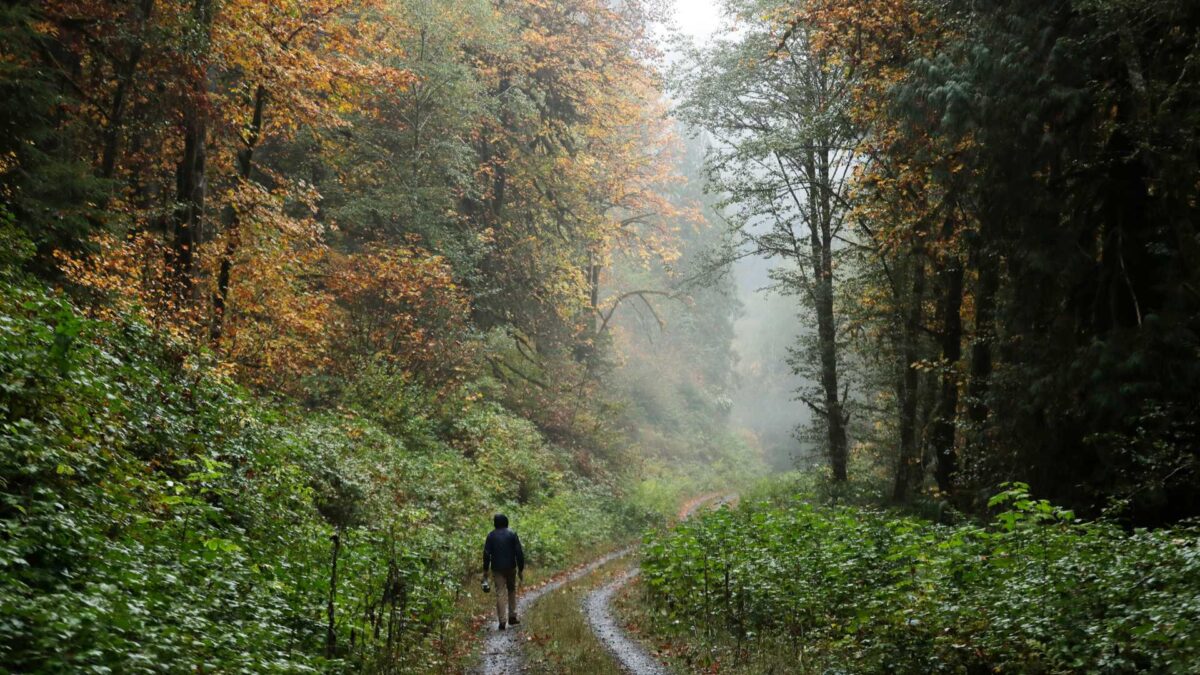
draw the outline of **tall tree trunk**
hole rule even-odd
[[[591,314],[593,318],[592,323],[592,331],[593,335],[598,334],[600,325],[599,294],[600,268],[596,261],[596,255],[594,251],[589,250],[587,254],[586,272],[588,281],[589,293],[589,302]]]
[[[848,446],[845,415],[840,393],[837,360],[836,325],[833,303],[832,247],[833,241],[830,190],[817,187],[808,190],[810,241],[814,280],[814,301],[818,325],[818,345],[830,464],[834,481],[841,482],[847,480]],[[829,188],[829,163],[827,151],[810,151],[806,169],[813,184]]]
[[[171,218],[170,233],[171,246],[167,254],[168,275],[177,310],[191,305],[194,300],[194,257],[204,214],[207,188],[206,171],[206,151],[208,127],[206,112],[207,106],[203,104],[208,92],[207,67],[202,56],[191,83],[191,100],[187,102],[184,112],[184,153],[176,168],[176,208]],[[212,0],[194,0],[193,17],[201,34],[202,49],[207,51],[212,18]]]
[[[989,413],[987,398],[993,366],[992,346],[995,329],[996,297],[999,283],[998,261],[980,251],[976,261],[979,277],[975,296],[974,329],[971,350],[968,391],[968,408],[969,418],[978,434],[985,424]]]
[[[221,257],[216,290],[213,301],[214,313],[211,336],[214,341],[219,340],[223,333],[233,261],[241,244],[241,229],[240,216],[237,209],[231,208],[227,211],[226,226],[226,242]],[[238,184],[244,183],[251,178],[253,167],[253,156],[261,137],[267,93],[265,85],[259,84],[255,91],[252,119],[246,135],[243,139],[244,146],[238,155]]]
[[[846,481],[847,475],[848,447],[845,416],[840,398],[837,364],[836,339],[832,298],[832,284],[825,280],[821,285],[817,306],[818,324],[818,334],[821,365],[821,380],[824,393],[830,460],[834,481]]]
[[[106,115],[107,123],[104,132],[101,165],[101,177],[108,180],[115,175],[117,159],[120,147],[120,138],[127,106],[129,89],[145,50],[144,34],[153,12],[154,0],[141,0],[139,7],[138,27],[135,32],[136,42],[132,47],[127,58],[116,66],[117,83]]]
[[[186,114],[185,125],[184,154],[177,167],[176,176],[177,189],[176,198],[177,205],[172,223],[169,271],[174,281],[174,292],[179,308],[185,307],[192,302],[194,285],[194,254],[204,211],[207,185],[206,170],[207,122],[199,111],[189,110]]]
[[[491,214],[494,220],[498,222],[506,202],[507,174],[507,151],[503,146],[499,146],[494,154],[494,176],[492,185]],[[514,127],[513,116],[506,101],[500,100],[499,122],[504,131],[512,131]],[[506,70],[499,78],[496,98],[504,97],[512,86],[510,78]]]
[[[942,366],[940,392],[932,434],[932,444],[937,460],[935,476],[940,491],[948,494],[953,492],[954,476],[957,470],[957,454],[955,445],[957,412],[959,399],[959,387],[957,367],[962,355],[962,320],[961,313],[964,271],[958,259],[951,259],[940,272],[942,296],[939,311]]]
[[[336,627],[335,614],[337,587],[337,569],[341,544],[340,531],[335,531],[331,538],[333,543],[329,594],[327,602],[327,625],[325,650],[327,658],[333,658],[336,650]]]
[[[925,289],[925,262],[923,252],[919,246],[914,250],[911,292],[903,325],[900,382],[900,446],[897,459],[893,496],[895,502],[906,502],[913,492],[919,488],[922,478],[922,462],[917,436],[919,372],[914,366],[919,358],[919,334],[923,317],[923,300]]]

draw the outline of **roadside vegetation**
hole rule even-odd
[[[641,591],[628,597],[643,634],[684,672],[929,673],[1191,673],[1200,671],[1200,331],[1199,184],[1200,5],[1182,0],[887,0],[732,0],[723,4],[727,29],[679,59],[673,79],[678,115],[713,140],[705,165],[739,248],[774,260],[771,288],[795,299],[805,325],[789,361],[814,422],[797,435],[812,446],[800,483],[644,537]]]
[[[1200,532],[1195,526],[1130,531],[1113,522],[1078,520],[1073,513],[1031,496],[1026,485],[1013,484],[990,500],[994,516],[984,524],[943,525],[865,506],[826,506],[795,484],[787,484],[774,495],[698,516],[665,533],[647,533],[643,550],[641,593],[630,595],[632,616],[683,672],[888,672],[911,673],[1009,672],[1018,673],[1118,672],[1192,673],[1200,662]]]
[[[91,664],[117,670],[187,670],[197,663],[222,664],[222,669],[256,672],[382,666],[387,659],[412,658],[431,671],[441,670],[455,645],[444,642],[466,579],[477,577],[478,547],[492,509],[509,508],[539,569],[551,569],[573,559],[573,553],[625,537],[660,518],[619,499],[611,486],[570,475],[568,457],[545,442],[533,425],[492,404],[471,399],[409,400],[401,417],[375,417],[350,411],[313,412],[255,399],[201,358],[157,339],[142,322],[95,322],[42,291],[10,287],[3,292],[0,377],[5,384],[0,404],[11,418],[0,441],[4,481],[0,643],[6,668],[68,672]]]

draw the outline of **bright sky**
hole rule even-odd
[[[683,33],[692,37],[693,41],[700,43],[704,42],[718,29],[721,19],[721,12],[719,6],[719,0],[673,0],[674,12],[674,23]]]

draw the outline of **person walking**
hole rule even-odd
[[[508,518],[503,514],[496,514],[493,519],[494,530],[489,533],[485,541],[483,555],[483,570],[485,587],[490,568],[494,580],[498,626],[498,630],[505,630],[507,625],[516,625],[520,623],[517,614],[517,589],[518,579],[523,580],[523,571],[525,563],[521,542],[517,534],[509,528]]]

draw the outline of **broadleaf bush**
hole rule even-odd
[[[696,517],[665,533],[646,534],[642,577],[660,630],[691,642],[693,659],[706,663],[736,663],[759,651],[773,651],[816,672],[1009,672],[1016,673],[1131,672],[1194,673],[1200,665],[1200,528],[1185,524],[1172,529],[1126,531],[1111,523],[1075,521],[1071,513],[1030,496],[1026,485],[1014,484],[991,502],[999,511],[991,524],[950,527],[861,507],[819,507],[798,499],[783,504],[761,501]]]
[[[454,658],[444,633],[470,606],[459,601],[477,580],[483,538],[494,510],[506,510],[528,544],[530,565],[547,570],[570,561],[572,553],[636,531],[647,522],[620,507],[613,488],[563,479],[566,453],[550,446],[532,424],[492,403],[449,394],[439,402],[408,380],[389,382],[385,368],[370,372],[370,386],[393,397],[356,410],[352,395],[337,409],[309,410],[256,397],[226,378],[212,357],[158,334],[134,315],[119,323],[88,319],[66,300],[35,285],[14,283],[0,289],[0,671],[29,673],[164,673],[440,672]],[[331,594],[334,552],[337,556],[336,591]]]

